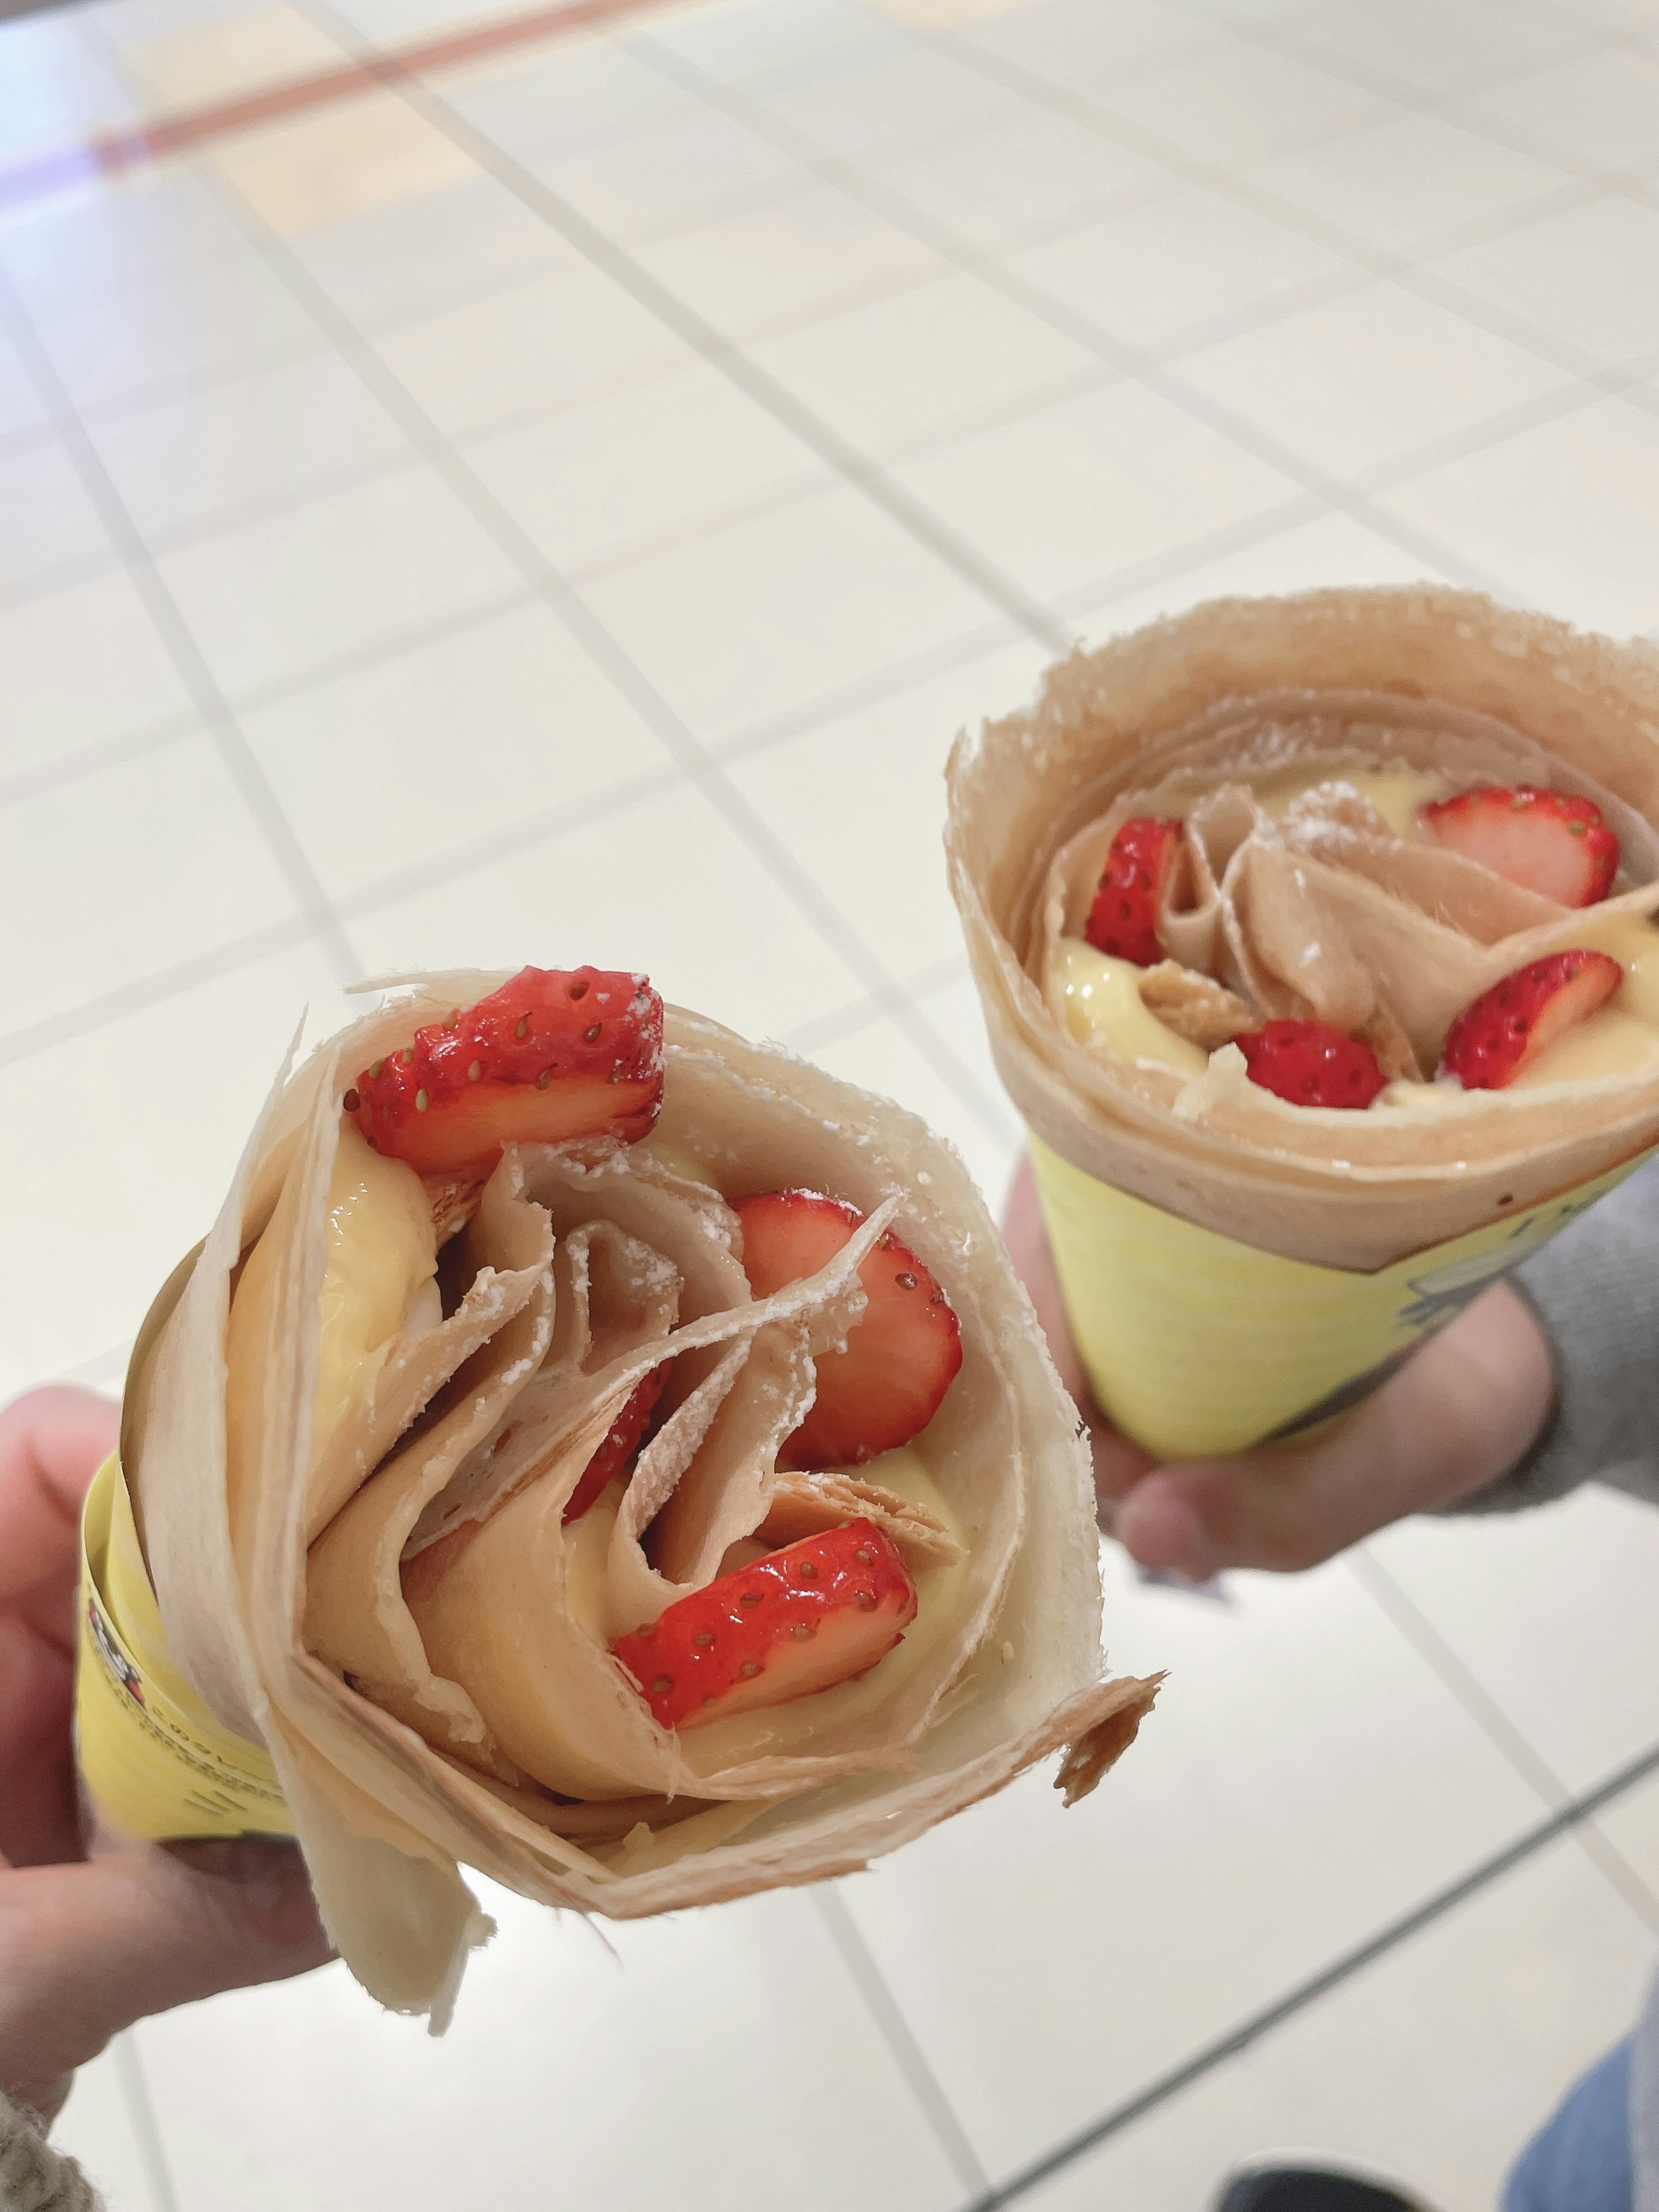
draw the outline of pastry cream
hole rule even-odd
[[[1448,795],[1447,781],[1440,773],[1397,764],[1378,769],[1334,767],[1328,764],[1288,770],[1265,777],[1253,786],[1254,794],[1263,812],[1274,821],[1282,818],[1296,801],[1316,788],[1337,785],[1356,793],[1372,806],[1398,838],[1414,841],[1418,837],[1417,814],[1424,805]]]
[[[1572,946],[1605,951],[1618,960],[1625,970],[1624,981],[1608,1003],[1611,1010],[1631,1015],[1659,1030],[1659,929],[1645,920],[1627,914],[1596,915],[1592,908],[1573,924]]]
[[[1617,993],[1612,1001],[1583,1019],[1547,1047],[1515,1077],[1510,1088],[1524,1089],[1547,1084],[1588,1081],[1605,1077],[1635,1073],[1659,1059],[1659,1031],[1632,1014],[1620,1010]]]
[[[581,1516],[564,1531],[568,1606],[573,1616],[600,1648],[608,1648],[605,1619],[606,1562],[613,1530],[625,1492],[625,1483],[620,1476],[613,1480]]]
[[[313,1453],[320,1450],[370,1378],[395,1334],[419,1335],[442,1320],[436,1282],[435,1234],[431,1209],[419,1179],[409,1166],[375,1152],[349,1120],[343,1120],[328,1197],[326,1267],[319,1298],[320,1328],[318,1380],[313,1409]]]
[[[1619,960],[1625,971],[1624,981],[1607,1002],[1547,1047],[1515,1079],[1513,1088],[1529,1088],[1549,1083],[1579,1082],[1638,1072],[1659,1058],[1659,930],[1641,918],[1626,914],[1597,915],[1591,910],[1573,925],[1572,946],[1604,951]]]
[[[1055,942],[1048,962],[1045,995],[1050,1012],[1066,1024],[1071,1035],[1085,1047],[1104,1048],[1133,1061],[1150,1061],[1184,1075],[1202,1075],[1208,1057],[1199,1046],[1180,1036],[1146,1007],[1139,994],[1139,981],[1145,971],[1129,962],[1102,953],[1082,939],[1061,939]]]

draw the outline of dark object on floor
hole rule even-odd
[[[1215,2212],[1430,2212],[1430,2208],[1389,2186],[1334,2171],[1310,2166],[1261,2166],[1234,2176],[1218,2203]]]

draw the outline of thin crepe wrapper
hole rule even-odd
[[[457,1869],[468,1864],[529,1898],[613,1917],[638,1917],[838,1874],[866,1863],[1063,1746],[1067,1794],[1080,1794],[1131,1739],[1153,1686],[1103,1679],[1092,1492],[1086,1458],[1029,1308],[966,1170],[912,1115],[692,1016],[670,1012],[665,1139],[693,1091],[723,1131],[742,1188],[830,1187],[871,1214],[887,1208],[900,1233],[944,1283],[961,1320],[968,1359],[929,1436],[980,1553],[990,1559],[927,1702],[861,1755],[856,1736],[815,1760],[737,1759],[712,1771],[658,1760],[667,1784],[694,1784],[701,1810],[600,1851],[550,1826],[548,1800],[524,1787],[461,1693],[436,1695],[452,1729],[450,1756],[348,1684],[305,1647],[307,1544],[334,1493],[309,1465],[325,1205],[339,1119],[334,1101],[355,1069],[504,977],[465,974],[419,979],[412,995],[354,1027],[274,1091],[216,1220],[130,1391],[124,1449],[160,1610],[179,1674],[226,1729],[268,1751],[332,1937],[362,1983],[386,2004],[446,2021],[468,1951],[489,1932]],[[485,1341],[412,1440],[418,1446],[453,1424],[451,1472],[501,1420],[503,1374],[519,1388],[556,1328],[550,1236],[543,1247],[518,1183],[571,1174],[556,1155],[528,1147],[503,1164],[480,1214],[501,1346]],[[227,1409],[226,1355],[233,1285],[256,1238],[270,1225],[258,1336],[251,1389]],[[605,1385],[566,1443],[565,1464],[589,1450],[660,1346],[652,1342],[606,1364]],[[840,1328],[860,1307],[853,1261],[829,1307]],[[428,1458],[414,1520],[441,1493]]]
[[[1298,1408],[1273,1389],[1275,1346],[1286,1326],[1320,1331],[1322,1284],[1312,1275],[1298,1304],[1287,1271],[1261,1265],[1261,1329],[1238,1328],[1219,1367],[1192,1270],[1237,1268],[1237,1247],[1352,1279],[1417,1258],[1425,1275],[1448,1245],[1467,1261],[1462,1285],[1422,1326],[1434,1327],[1572,1211],[1556,1202],[1605,1188],[1659,1138],[1659,1077],[1653,1070],[1536,1091],[1469,1094],[1450,1114],[1341,1114],[1294,1108],[1247,1080],[1239,1054],[1222,1049],[1197,1080],[1088,1050],[1051,1016],[1042,993],[1042,962],[1055,927],[1081,934],[1081,884],[1103,860],[1115,822],[1146,798],[1217,790],[1229,761],[1259,772],[1291,763],[1274,727],[1322,721],[1321,751],[1371,750],[1379,728],[1397,740],[1384,749],[1423,766],[1450,756],[1462,781],[1530,780],[1599,797],[1622,838],[1631,883],[1596,913],[1651,913],[1659,895],[1659,655],[1642,643],[1616,644],[1462,592],[1422,587],[1218,601],[1057,664],[1034,707],[958,739],[948,769],[950,876],[997,1068],[1035,1137],[1033,1157],[1074,1333],[1103,1405],[1133,1398],[1133,1433],[1169,1454],[1237,1449],[1334,1404]],[[1498,895],[1487,944],[1433,925],[1419,1031],[1431,1039],[1462,1003],[1528,960],[1574,941],[1586,915],[1542,921]],[[1348,1379],[1357,1386],[1384,1371],[1401,1349],[1400,1306],[1384,1285],[1376,1297],[1373,1346]],[[1160,1213],[1215,1237],[1149,1267]],[[1164,1356],[1146,1371],[1146,1326],[1115,1356],[1115,1324],[1127,1313],[1159,1317]],[[1489,1231],[1484,1260],[1459,1241]],[[1138,1363],[1134,1393],[1121,1390],[1128,1358]]]

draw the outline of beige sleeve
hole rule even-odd
[[[102,2200],[74,2160],[53,2152],[31,2114],[0,2094],[0,2212],[106,2212]]]

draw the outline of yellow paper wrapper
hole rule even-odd
[[[1099,1405],[1119,1427],[1151,1451],[1168,1459],[1218,1455],[1298,1433],[1349,1408],[1494,1281],[1522,1262],[1642,1164],[1635,1159],[1523,1214],[1446,1241],[1370,1274],[1326,1267],[1261,1251],[1174,1216],[1086,1175],[1031,1135],[1030,1152],[1073,1337]]]
[[[111,1825],[129,1836],[149,1839],[286,1837],[294,1833],[271,1763],[263,1750],[226,1730],[178,1673],[173,1662],[143,1557],[118,1455],[112,1455],[94,1480],[82,1514],[81,1591],[76,1692],[76,1730],[80,1771],[97,1808]]]

